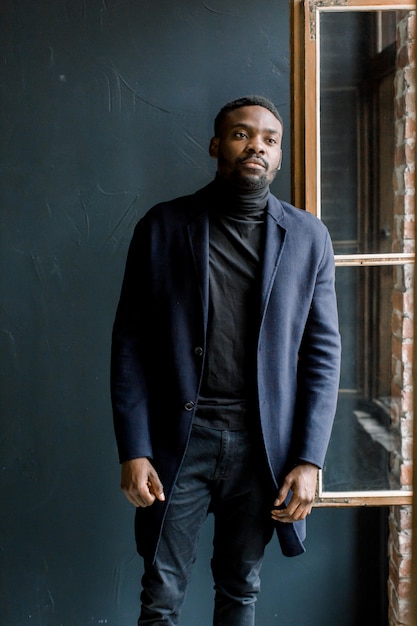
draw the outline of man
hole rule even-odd
[[[338,384],[340,348],[334,287],[334,260],[329,235],[323,224],[311,215],[273,197],[268,188],[281,165],[282,120],[275,106],[266,98],[251,96],[228,103],[217,116],[209,154],[217,160],[216,180],[194,194],[155,206],[138,223],[131,244],[113,333],[112,388],[115,428],[122,467],[122,488],[129,501],[136,506],[136,537],[138,550],[144,559],[142,607],[138,625],[176,625],[190,576],[201,526],[210,511],[215,517],[212,569],[215,586],[214,625],[219,626],[253,626],[260,570],[265,547],[276,529],[283,553],[291,557],[304,552],[305,518],[312,511],[318,468],[322,466],[334,416]]]

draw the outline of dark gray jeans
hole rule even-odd
[[[259,576],[265,547],[272,537],[273,525],[270,519],[273,498],[271,488],[261,456],[254,451],[254,439],[248,431],[225,431],[195,425],[183,464],[169,506],[155,563],[145,563],[141,598],[142,606],[138,626],[152,625],[177,626],[195,558],[200,529],[209,511],[215,515],[215,527],[211,565],[215,590],[215,600],[213,624],[217,626],[253,626],[255,622],[255,604],[260,586]]]

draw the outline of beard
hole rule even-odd
[[[244,192],[258,191],[267,187],[274,179],[281,166],[279,165],[273,170],[269,170],[269,163],[266,159],[259,155],[252,154],[248,155],[243,158],[238,158],[233,164],[225,156],[222,151],[219,151],[218,158],[218,170],[221,177],[228,181],[236,188]],[[262,162],[265,169],[261,174],[243,170],[240,166],[254,157]]]
[[[231,176],[231,182],[237,187],[242,190],[251,191],[259,190],[269,185],[269,179],[265,173],[260,176],[247,175],[243,175],[239,172],[234,171]]]
[[[241,174],[243,173],[235,169],[230,175],[229,181],[239,189],[243,191],[257,191],[265,188],[273,181],[279,169],[277,168],[271,172],[266,171],[260,175],[246,174]]]

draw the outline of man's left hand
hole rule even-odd
[[[271,513],[273,520],[288,523],[302,520],[306,518],[311,512],[315,496],[317,480],[318,470],[317,466],[309,463],[301,463],[294,468],[285,478],[283,483],[274,502],[274,507],[280,507],[286,498],[290,489],[292,490],[292,496],[290,501],[285,509],[274,508]]]

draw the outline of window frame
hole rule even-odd
[[[348,11],[415,10],[415,3],[401,0],[369,2],[364,0],[294,0],[291,3],[291,83],[292,97],[291,101],[292,123],[291,131],[292,201],[295,206],[302,207],[320,218],[320,138],[319,134],[320,122],[320,87],[319,78],[320,56],[318,32],[320,11]],[[324,490],[322,473],[320,470],[316,498],[314,507],[380,506],[412,504],[412,490],[398,490],[330,492]],[[350,266],[360,266],[403,265],[408,262],[414,262],[415,255],[410,253],[387,253],[383,254],[367,254],[335,255],[335,263],[337,267]]]

